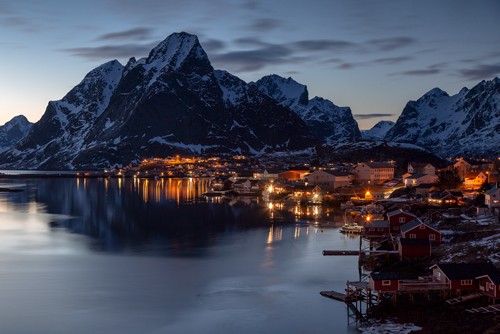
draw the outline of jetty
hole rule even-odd
[[[479,314],[498,313],[500,313],[500,304],[495,304],[497,305],[491,305],[483,307],[473,308],[465,310],[470,313]]]

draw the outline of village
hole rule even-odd
[[[429,163],[410,162],[405,166],[396,166],[393,161],[350,164],[335,163],[321,165],[287,160],[286,158],[255,161],[243,156],[227,158],[181,158],[177,156],[166,159],[150,159],[121,170],[105,171],[119,177],[210,177],[210,185],[204,197],[256,197],[268,204],[271,211],[303,206],[317,208],[306,212],[319,213],[326,206],[338,206],[344,211],[344,220],[340,232],[359,234],[360,244],[358,251],[325,250],[323,256],[358,256],[360,268],[365,274],[346,283],[345,291],[321,291],[322,295],[347,303],[357,320],[363,320],[370,309],[378,310],[380,306],[427,302],[431,305],[442,305],[454,314],[458,311],[470,324],[486,320],[485,326],[498,326],[499,320],[494,316],[500,312],[500,255],[498,251],[500,236],[500,159],[472,161],[461,158],[440,169]],[[465,314],[476,317],[471,321]]]

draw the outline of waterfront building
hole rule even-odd
[[[385,182],[394,178],[394,165],[390,163],[386,162],[368,162],[366,163],[361,163],[356,166],[353,171],[356,176],[356,181],[361,184],[372,185],[376,185],[381,184]]]

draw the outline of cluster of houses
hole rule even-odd
[[[429,276],[409,276],[405,274],[394,272],[372,272],[369,277],[368,287],[371,291],[375,291],[380,295],[388,293],[395,298],[398,294],[413,293],[427,293],[436,292],[443,293],[446,297],[455,296],[469,296],[480,297],[484,296],[494,304],[500,302],[500,271],[491,263],[484,262],[482,263],[440,263],[433,265],[429,268],[433,273]]]
[[[116,171],[112,170],[106,173],[116,172],[119,176],[150,177],[204,177],[213,179],[213,190],[231,191],[241,195],[259,195],[269,190],[271,185],[275,195],[287,195],[291,198],[312,203],[320,203],[327,196],[331,198],[331,194],[350,193],[362,199],[373,200],[380,200],[388,197],[392,190],[401,187],[412,187],[418,195],[432,205],[438,207],[446,207],[462,205],[464,198],[463,191],[477,191],[486,183],[496,183],[500,181],[499,169],[500,161],[484,161],[472,162],[461,158],[446,168],[455,171],[462,182],[458,190],[441,190],[435,185],[439,180],[437,168],[429,163],[410,162],[407,166],[406,173],[395,179],[395,162],[365,162],[353,164],[330,163],[320,166],[286,157],[274,158],[259,157],[258,159],[243,156],[223,157],[196,157],[190,158],[175,156],[162,159],[156,158],[146,159],[138,164]],[[490,208],[500,210],[500,187],[496,186],[485,193],[485,204]]]
[[[491,263],[485,262],[483,263],[440,263],[433,265],[428,269],[432,274],[426,273],[419,275],[409,274],[401,272],[373,272],[369,275],[367,284],[365,288],[369,293],[375,293],[379,299],[383,296],[390,297],[394,301],[401,295],[427,294],[435,293],[445,298],[463,296],[459,298],[480,297],[486,297],[493,304],[500,303],[500,271]],[[373,220],[367,219],[363,226],[362,238],[370,240],[370,252],[380,255],[385,250],[388,254],[395,253],[399,255],[400,260],[406,261],[430,259],[433,249],[437,248],[442,242],[442,235],[440,231],[424,222],[414,214],[401,209],[397,209],[385,213],[382,220]],[[372,250],[372,243],[376,244],[377,249]]]

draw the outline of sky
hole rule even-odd
[[[436,86],[454,96],[463,87],[471,88],[482,80],[491,80],[500,74],[500,1],[496,0],[307,0],[277,0],[269,1],[247,0],[88,0],[84,1],[42,0],[0,1],[0,125],[23,113],[32,123],[39,120],[50,100],[60,100],[94,68],[115,58],[125,65],[130,57],[145,58],[153,47],[172,33],[183,31],[197,35],[214,68],[226,70],[248,82],[257,80],[266,75],[273,74],[292,78],[308,87],[310,97],[321,96],[340,106],[349,106],[361,129],[368,129],[380,120],[396,120],[408,101],[417,99]]]

